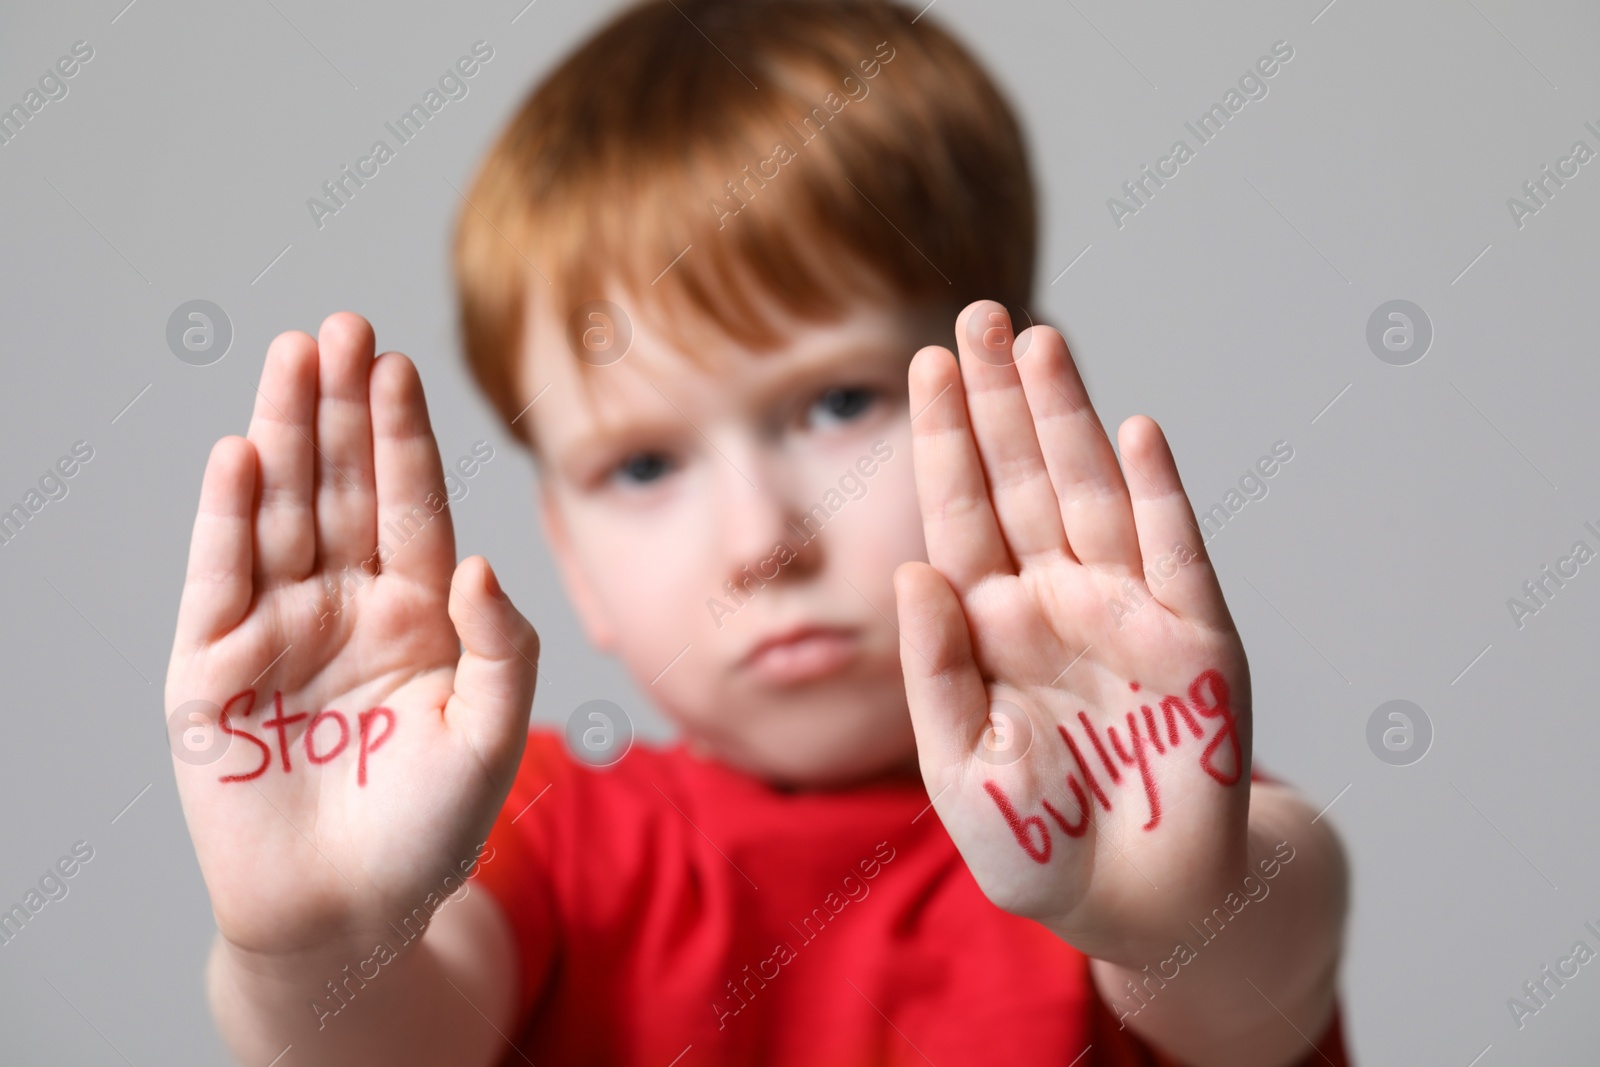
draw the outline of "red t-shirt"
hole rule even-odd
[[[985,898],[935,813],[919,778],[900,778],[834,791],[788,792],[673,745],[664,749],[637,745],[611,769],[593,769],[571,757],[558,734],[536,729],[475,878],[497,899],[515,932],[520,968],[518,1051],[508,1051],[504,1064],[696,1067],[707,1063],[863,1067],[868,1064],[1007,1065],[1011,1067],[1172,1067],[1178,1063],[1140,1043],[1095,993],[1085,956],[1035,922],[1003,912]],[[1305,1064],[1347,1066],[1338,1014]]]

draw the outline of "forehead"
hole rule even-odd
[[[832,322],[806,322],[772,311],[783,339],[773,348],[755,351],[700,323],[682,339],[662,321],[660,310],[612,288],[606,300],[586,302],[564,319],[537,293],[529,300],[518,367],[519,392],[531,402],[521,417],[532,420],[527,430],[540,455],[553,456],[571,437],[626,428],[629,422],[675,412],[680,422],[693,412],[701,417],[763,404],[780,396],[821,384],[828,376],[855,369],[905,368],[919,344],[938,339],[939,323],[948,331],[949,319],[942,310],[865,297],[849,302]]]

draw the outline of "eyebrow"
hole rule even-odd
[[[663,412],[639,418],[630,418],[625,421],[596,425],[581,432],[551,456],[551,466],[571,477],[589,464],[589,457],[598,452],[616,450],[625,446],[632,440],[639,440],[688,431],[693,432],[692,424],[678,412]]]
[[[908,365],[914,352],[908,351],[902,356],[894,352],[898,344],[890,338],[880,342],[858,341],[811,356],[801,363],[796,363],[758,386],[756,395],[760,404],[766,404],[800,386],[807,385],[854,370],[881,372],[902,363]]]

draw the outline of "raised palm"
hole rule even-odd
[[[1120,431],[1125,478],[1059,332],[1038,326],[1014,341],[1002,306],[987,301],[968,306],[957,325],[960,362],[938,346],[918,353],[911,370],[914,461],[930,564],[905,564],[897,574],[903,665],[923,776],[936,809],[984,892],[1005,909],[1038,919],[1090,954],[1115,955],[1157,918],[1215,891],[1243,861],[1250,750],[1249,678],[1245,658],[1163,435],[1146,417],[1130,419]]]
[[[317,341],[299,332],[280,335],[268,351],[248,438],[226,437],[214,447],[204,479],[165,691],[180,796],[222,935],[239,948],[287,953],[377,929],[426,907],[429,891],[449,892],[502,804],[523,747],[536,674],[537,636],[502,593],[481,556],[457,564],[440,460],[415,367],[399,352],[373,358],[372,328],[359,316],[338,313],[324,322]]]

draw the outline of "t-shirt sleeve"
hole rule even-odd
[[[524,1024],[543,990],[560,946],[560,914],[553,875],[561,858],[562,835],[557,812],[563,798],[562,779],[569,779],[570,768],[558,737],[545,731],[533,731],[529,736],[524,755],[511,791],[488,836],[486,849],[472,880],[490,893],[513,930],[519,988],[517,999],[519,1027]]]
[[[1092,1046],[1096,1052],[1091,1061],[1099,1067],[1189,1067],[1184,1062],[1151,1047],[1126,1027],[1119,1028],[1118,1018],[1101,998],[1091,980],[1090,993],[1094,1013]],[[1342,1032],[1342,1011],[1336,1000],[1332,1016],[1315,1046],[1307,1045],[1305,1055],[1294,1063],[1294,1067],[1351,1067]]]

